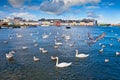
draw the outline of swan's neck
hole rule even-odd
[[[58,61],[59,61],[57,56],[56,61],[56,67],[58,65]]]
[[[76,50],[76,57],[78,54],[78,50]]]

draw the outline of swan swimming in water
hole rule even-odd
[[[67,62],[58,63],[58,59],[59,60],[57,56],[56,59],[56,67],[57,67],[61,68],[70,66],[72,63],[72,62],[67,63]]]
[[[119,56],[120,54],[120,52],[116,52],[116,56]]]
[[[40,59],[34,56],[33,59],[35,61],[39,61]]]
[[[7,55],[6,53],[6,58],[9,59],[13,58],[13,54],[12,53],[8,53]]]
[[[78,54],[78,50],[76,48],[76,55],[75,56],[79,58],[85,58],[89,56],[89,54]]]
[[[43,48],[39,48],[39,50],[43,53],[48,53],[48,51]]]
[[[62,45],[64,43],[59,42],[58,43],[55,39],[55,45]]]
[[[98,51],[101,53],[102,53],[104,49],[103,48]]]
[[[109,63],[109,59],[105,59],[106,64],[108,61]]]
[[[24,46],[21,48],[25,50],[26,49],[28,49],[28,47]]]

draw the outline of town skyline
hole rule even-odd
[[[82,20],[83,18],[87,18],[94,19],[98,21],[98,23],[107,23],[115,24],[120,23],[119,12],[120,14],[119,8],[120,10],[120,2],[117,0],[35,0],[37,1],[31,0],[3,0],[5,1],[0,1],[0,19],[8,18],[19,17],[20,17],[27,20],[38,20],[42,18],[49,19],[55,19],[72,20]]]

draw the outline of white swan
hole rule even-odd
[[[18,34],[17,35],[18,38],[24,37],[22,35]]]
[[[48,51],[44,49],[43,51],[42,49],[42,53],[48,53]]]
[[[67,62],[58,63],[58,57],[56,57],[56,67],[57,67],[61,68],[70,66],[72,63],[72,62],[67,63]]]
[[[107,46],[103,45],[102,44],[102,48],[105,48]]]
[[[56,49],[60,47],[57,45],[54,46],[55,50]]]
[[[40,59],[34,56],[33,59],[35,61],[39,61]]]
[[[39,50],[43,53],[48,53],[48,51],[43,48],[39,48]]]
[[[79,58],[85,58],[89,56],[89,54],[78,54],[78,50],[76,48],[76,55],[75,56]]]
[[[30,33],[30,36],[33,36],[33,33]]]
[[[44,48],[39,48],[40,51],[44,50]]]
[[[21,48],[25,50],[26,49],[28,49],[28,47],[24,46]]]
[[[35,43],[38,41],[34,40],[32,41]]]
[[[67,35],[65,37],[66,41],[67,40],[71,39],[71,36]]]
[[[9,42],[7,41],[2,42],[5,44],[6,44]]]
[[[105,59],[105,62],[109,62],[109,59]]]
[[[98,51],[101,53],[102,53],[104,49],[103,48]]]
[[[33,45],[36,47],[39,45],[37,43]]]
[[[62,45],[64,43],[59,42],[58,43],[55,39],[55,45]]]
[[[7,54],[6,53],[6,58],[9,59],[13,58],[13,54],[11,53]]]
[[[116,56],[119,56],[120,54],[120,52],[116,52]]]
[[[49,37],[49,35],[46,35],[45,32],[42,36],[43,39],[45,39]]]
[[[108,44],[111,46],[113,46],[113,44]]]

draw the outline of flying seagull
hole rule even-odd
[[[88,42],[87,42],[89,46],[92,44],[96,43],[97,41],[105,37],[106,33],[103,33],[95,38],[93,38],[90,34],[89,32],[88,34],[88,38],[92,41]]]

